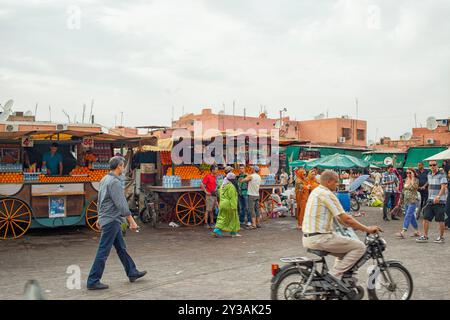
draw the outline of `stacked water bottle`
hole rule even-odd
[[[190,186],[193,187],[200,187],[202,180],[203,179],[191,179],[190,182]]]
[[[39,175],[42,173],[38,172],[24,172],[24,178],[23,178],[25,182],[38,181],[39,181]]]
[[[274,174],[270,174],[264,177],[263,178],[263,184],[266,185],[272,185],[276,184],[275,174],[274,176]]]
[[[7,173],[13,173],[22,172],[23,170],[22,164],[0,164],[0,172]]]
[[[166,188],[178,188],[182,187],[182,180],[180,176],[163,176],[163,187]]]
[[[94,162],[92,165],[92,169],[97,170],[107,170],[111,169],[109,167],[109,163]]]

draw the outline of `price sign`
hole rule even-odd
[[[85,149],[93,148],[94,146],[94,142],[93,138],[89,138],[85,137],[84,139],[83,137],[83,140],[82,144]]]

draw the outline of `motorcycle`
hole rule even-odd
[[[372,235],[367,234],[365,239],[366,251],[357,263],[343,275],[342,281],[351,292],[343,292],[333,284],[326,280],[325,276],[329,270],[325,258],[329,253],[325,251],[307,249],[307,252],[314,254],[320,258],[296,257],[282,258],[281,261],[288,264],[281,268],[277,263],[272,265],[271,300],[360,300],[364,298],[364,288],[357,284],[356,273],[368,260],[373,259],[374,265],[368,278],[367,289],[369,300],[409,300],[413,292],[413,280],[409,272],[400,261],[392,260],[385,260],[383,254],[386,248],[386,241],[377,234]]]

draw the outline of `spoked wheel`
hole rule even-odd
[[[369,290],[369,298],[372,300],[408,300],[411,298],[413,290],[413,280],[408,270],[401,264],[393,262],[394,263],[388,263],[387,267],[378,275],[375,281],[374,289]]]
[[[86,223],[90,228],[96,232],[100,232],[100,229],[98,228],[96,223],[98,219],[97,199],[91,201],[88,205],[85,210],[85,215]]]
[[[261,217],[265,220],[269,219],[270,218],[273,211],[274,207],[271,197],[271,193],[270,192],[266,190],[262,190],[260,193],[260,201],[259,201]]]
[[[188,192],[181,195],[178,200],[175,209],[178,220],[184,225],[189,226],[195,226],[199,225],[203,222],[206,209],[206,201],[203,195],[197,192]]]
[[[351,198],[350,203],[350,207],[351,211],[356,212],[360,210],[360,205],[359,201],[354,198]]]
[[[297,269],[292,269],[287,271],[283,276],[282,274],[278,281],[272,285],[271,296],[271,300],[318,300],[320,296],[316,295],[309,295],[307,294],[315,291],[313,287],[309,287],[305,292],[305,295],[303,295],[304,286],[306,281],[304,277],[299,273]]]
[[[5,198],[0,200],[0,238],[4,240],[9,239],[16,239],[22,236],[26,233],[29,228],[31,224],[31,210],[29,206],[23,201],[18,199],[12,198]]]

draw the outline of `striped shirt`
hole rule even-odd
[[[345,211],[335,194],[331,190],[321,185],[312,191],[308,198],[305,210],[305,214],[302,226],[302,231],[305,233],[333,233],[333,218],[341,214],[345,214]]]
[[[430,172],[428,175],[428,191],[429,195],[428,200],[429,202],[433,202],[436,197],[438,196],[442,185],[447,185],[447,179],[444,172],[437,172],[437,173],[433,175],[430,170]],[[446,202],[447,196],[445,191],[444,193],[440,198],[440,204],[446,204]]]
[[[387,193],[395,193],[399,183],[399,180],[395,174],[386,172],[386,173],[383,174],[381,184],[382,182],[384,192]],[[386,185],[384,184],[386,183],[390,183],[391,184]],[[393,184],[391,183],[389,182],[394,182]]]

